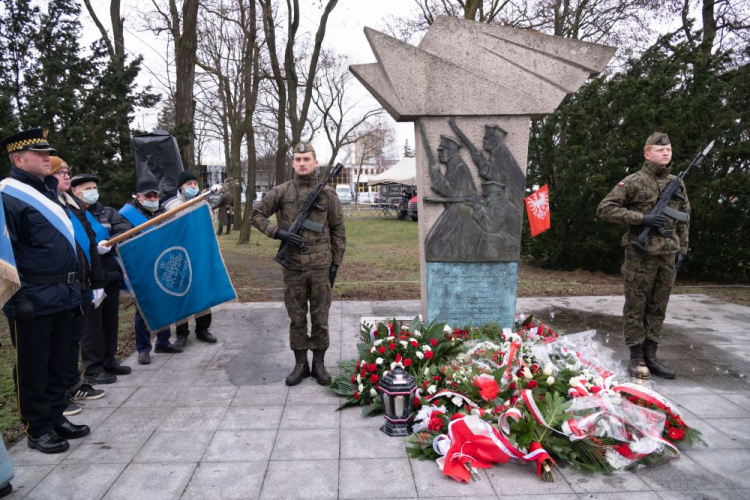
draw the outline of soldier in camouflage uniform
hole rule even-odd
[[[290,345],[295,355],[295,367],[286,380],[288,386],[298,385],[302,379],[311,375],[322,385],[329,383],[331,379],[324,365],[324,355],[329,345],[328,316],[331,300],[331,290],[345,251],[345,239],[344,218],[340,203],[333,188],[325,186],[316,202],[322,209],[314,209],[308,219],[324,226],[323,232],[319,233],[305,230],[300,236],[288,231],[311,192],[318,186],[319,180],[315,170],[318,165],[314,149],[309,143],[299,143],[294,150],[293,159],[294,179],[271,190],[252,208],[251,219],[253,226],[270,237],[290,243],[291,247],[288,254],[289,268],[283,270],[285,288],[284,301],[290,320]],[[307,335],[307,324],[308,302],[311,319],[311,333]],[[308,365],[307,350],[313,350],[312,371]],[[270,221],[269,217],[275,213],[277,224]],[[303,243],[308,247],[306,252],[299,251]]]
[[[610,222],[629,224],[629,231],[622,237],[622,244],[625,248],[625,259],[621,270],[624,277],[625,303],[623,312],[625,340],[630,349],[629,373],[636,378],[650,378],[651,374],[670,379],[675,377],[675,372],[656,359],[656,350],[661,338],[661,329],[675,276],[688,251],[688,222],[682,222],[660,215],[649,215],[651,210],[657,202],[660,194],[675,176],[669,174],[669,164],[673,155],[667,134],[656,132],[647,139],[644,154],[646,161],[641,170],[625,178],[603,199],[597,210],[597,217]],[[643,227],[652,227],[648,250],[645,254],[630,245]],[[689,215],[690,208],[684,183],[677,192],[684,200],[673,199],[668,206]],[[656,229],[661,227],[674,232],[668,237],[660,235]]]

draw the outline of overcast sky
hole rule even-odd
[[[351,64],[375,62],[375,58],[363,33],[363,27],[368,26],[378,29],[384,27],[384,19],[390,15],[406,15],[414,8],[411,0],[341,0],[329,18],[324,48],[349,56]],[[155,91],[165,95],[166,67],[165,59],[167,50],[166,37],[159,38],[145,29],[143,14],[152,8],[152,2],[145,0],[122,0],[121,12],[125,19],[125,44],[127,53],[144,56],[144,63],[138,82],[142,85],[151,85]],[[320,17],[319,1],[303,0],[301,5],[309,5],[303,13],[301,29],[314,33]],[[150,131],[155,126],[160,106],[137,111],[134,126]],[[82,22],[84,26],[84,36],[81,41],[85,47],[99,38],[99,32],[85,8],[82,9]],[[357,80],[352,79],[352,95],[355,100],[361,100],[362,107],[371,108],[378,107],[377,103]],[[413,147],[413,125],[409,123],[395,124],[399,150],[407,139]],[[90,0],[101,22],[110,30],[109,13],[109,0]],[[327,141],[321,136],[315,141],[316,149],[326,149]],[[223,162],[221,150],[217,147],[209,156]],[[321,158],[328,156],[321,153]]]
[[[363,28],[367,26],[381,30],[388,16],[404,16],[415,12],[416,7],[412,0],[341,0],[330,16],[324,47],[336,53],[348,55],[352,64],[375,62],[375,58],[363,33]],[[142,14],[154,9],[150,0],[122,0],[121,12],[125,19],[125,44],[127,53],[144,56],[143,68],[139,80],[140,85],[151,85],[155,91],[165,95],[167,41],[166,37],[158,38],[146,29]],[[313,34],[316,29],[320,16],[321,0],[302,0],[303,10],[301,29]],[[151,130],[155,127],[160,106],[150,109],[137,110],[134,126],[146,130]],[[351,97],[360,101],[363,108],[373,108],[379,105],[356,79],[352,79]],[[84,25],[84,36],[81,42],[85,46],[99,38],[99,32],[84,7],[82,14],[82,21]],[[407,138],[414,147],[413,125],[409,123],[395,124],[397,148],[399,152]],[[109,0],[91,0],[93,6],[103,24],[109,31]],[[321,136],[313,141],[321,159],[327,158],[327,141]],[[217,145],[206,157],[223,161],[222,149]],[[661,31],[666,31],[670,26],[656,27]],[[166,0],[155,0],[161,3]],[[386,115],[387,120],[392,120]]]

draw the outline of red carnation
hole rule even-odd
[[[377,374],[373,374],[370,378],[370,382],[374,384],[377,382],[379,378]]]
[[[351,381],[352,383],[356,383],[356,375],[352,375]]]
[[[398,353],[395,360],[397,363],[402,361],[403,357],[399,354]]]
[[[381,354],[381,355],[386,353],[386,348],[382,346],[381,345],[378,349],[379,354]]]
[[[671,440],[683,440],[684,438],[684,431],[680,429],[674,427],[669,429],[668,434]]]
[[[406,340],[407,337],[403,335],[402,335],[398,338],[401,340]]]
[[[426,359],[432,359],[434,354],[433,353],[432,351],[428,351],[424,353]]]
[[[479,388],[481,398],[486,401],[490,401],[495,399],[499,392],[499,387],[495,379],[488,377],[481,376],[474,379],[472,383],[473,386]]]
[[[412,365],[412,360],[410,358],[406,358],[403,362],[403,365],[406,367],[408,367]]]
[[[354,397],[356,399],[360,399],[360,393],[356,391],[355,390]]]
[[[431,338],[433,339],[430,339],[430,343],[432,346],[436,346],[438,343],[436,339],[435,338]]]
[[[373,372],[375,372],[377,369],[377,367],[375,363],[370,363],[368,367],[368,371]]]
[[[363,365],[363,367],[360,373],[361,377],[365,377],[367,372],[367,368],[366,365]]]
[[[359,371],[360,367],[360,361],[357,361],[355,368],[355,371]]]
[[[438,432],[443,428],[444,424],[442,420],[438,417],[431,417],[428,424],[428,428],[429,430],[434,432]]]
[[[395,343],[391,343],[388,345],[388,349],[393,350],[396,348],[396,344]]]
[[[531,380],[527,385],[527,389],[533,389],[537,387],[538,386],[538,382],[535,380]]]
[[[413,347],[417,348],[419,344],[418,343],[417,341],[413,340],[409,342]]]

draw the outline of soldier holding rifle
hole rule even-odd
[[[624,277],[625,303],[623,312],[625,340],[630,349],[629,373],[638,378],[650,378],[651,374],[670,379],[676,376],[675,372],[656,358],[657,347],[661,339],[661,331],[671,291],[677,271],[687,255],[690,205],[682,178],[687,171],[677,176],[669,174],[672,150],[668,135],[658,132],[649,135],[644,148],[645,163],[642,169],[619,182],[600,204],[596,216],[605,221],[628,224],[631,229],[623,236],[622,244],[625,248],[625,259],[621,270]],[[709,149],[696,158],[691,166],[699,164]],[[645,232],[645,238],[638,237]]]
[[[284,300],[290,320],[290,345],[295,355],[295,367],[286,379],[286,384],[290,386],[299,384],[302,379],[311,375],[321,384],[327,384],[331,380],[324,364],[324,355],[329,346],[328,315],[331,302],[331,290],[345,251],[345,238],[344,219],[340,203],[333,188],[327,185],[322,188],[307,219],[303,225],[304,229],[298,234],[292,227],[307,204],[308,199],[319,186],[319,179],[315,172],[318,163],[312,144],[300,143],[294,149],[293,159],[294,179],[274,188],[259,202],[253,207],[251,218],[253,226],[268,236],[281,241],[288,250],[283,258],[277,259],[285,267],[283,271],[285,289]],[[310,334],[307,335],[307,315],[309,309],[312,324]],[[307,350],[313,350],[312,370],[308,363]],[[269,220],[274,213],[277,218],[277,225]]]

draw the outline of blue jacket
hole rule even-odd
[[[12,196],[3,193],[2,198],[7,228],[12,245],[17,268],[22,284],[21,288],[3,308],[6,315],[12,317],[12,302],[24,296],[31,300],[37,315],[45,315],[72,310],[81,304],[81,295],[78,283],[66,284],[26,284],[23,275],[46,276],[59,275],[76,272],[78,268],[76,252],[65,237],[59,233],[41,213],[30,205]],[[53,176],[48,176],[43,180],[12,165],[11,177],[32,187],[57,204],[57,179]]]

